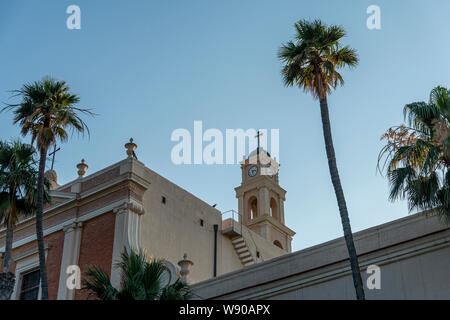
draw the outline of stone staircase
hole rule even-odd
[[[239,236],[232,239],[232,243],[235,250],[242,264],[245,266],[251,265],[255,263],[255,260],[251,253],[245,240],[242,236]]]

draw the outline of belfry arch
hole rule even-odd
[[[248,220],[251,220],[257,217],[258,215],[258,202],[256,197],[254,196],[252,196],[248,201],[248,215],[247,213]]]
[[[274,218],[275,219],[279,220],[278,205],[277,201],[272,197],[270,201],[270,216]]]

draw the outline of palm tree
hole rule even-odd
[[[429,210],[434,209],[446,222],[450,224],[450,173],[449,169],[450,163],[450,127],[450,89],[438,86],[431,91],[428,103],[424,102],[416,102],[408,104],[404,107],[404,115],[406,124],[389,128],[381,139],[387,142],[379,154],[378,167],[380,171],[386,171],[390,186],[390,193],[389,197],[391,201],[407,198],[409,211],[418,210]]]
[[[0,225],[6,227],[5,255],[3,262],[3,278],[7,279],[1,287],[5,290],[0,290],[0,300],[6,300],[10,297],[15,280],[13,274],[9,273],[10,267],[13,238],[13,228],[21,216],[25,216],[33,214],[35,207],[33,201],[33,194],[35,190],[37,179],[37,171],[34,166],[35,162],[34,158],[35,154],[35,149],[30,145],[15,141],[11,143],[0,141]]]
[[[41,81],[23,85],[21,89],[14,90],[15,96],[21,97],[21,102],[17,104],[8,104],[3,110],[8,109],[13,110],[14,116],[14,124],[20,124],[22,136],[31,135],[32,143],[36,143],[40,155],[38,175],[37,191],[36,229],[39,254],[42,300],[48,300],[48,290],[42,222],[43,217],[44,195],[44,173],[46,165],[47,153],[48,148],[58,140],[64,143],[68,138],[68,129],[81,133],[89,132],[86,125],[79,115],[80,113],[93,115],[90,110],[74,107],[81,100],[78,96],[70,93],[69,88],[65,81],[60,81],[45,76]]]
[[[348,46],[341,46],[339,40],[345,36],[345,30],[340,26],[323,24],[319,19],[312,22],[301,20],[295,24],[296,33],[295,40],[282,45],[279,51],[279,59],[283,62],[282,77],[286,86],[297,86],[307,92],[311,93],[320,103],[323,131],[326,151],[331,178],[337,200],[343,228],[345,240],[349,255],[352,273],[357,299],[364,299],[364,292],[359,265],[354,243],[345,199],[339,176],[333,144],[328,110],[327,95],[339,85],[343,85],[344,81],[341,75],[337,70],[346,66],[353,67],[358,63],[356,51]]]
[[[105,300],[186,300],[190,299],[191,295],[190,289],[184,282],[179,279],[171,285],[164,287],[161,286],[163,272],[165,268],[164,263],[160,260],[152,260],[148,262],[145,254],[142,252],[137,253],[131,252],[132,254],[122,253],[121,258],[121,262],[116,264],[116,267],[121,269],[121,279],[120,290],[113,287],[107,274],[98,267],[89,267],[86,273],[87,279],[83,279],[83,290],[89,290],[91,295],[95,295],[98,299]]]

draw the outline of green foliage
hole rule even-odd
[[[37,177],[38,173],[36,169],[35,150],[31,145],[24,144],[19,141],[8,142],[0,141],[0,224],[14,226],[21,216],[29,216],[34,214],[36,206],[36,195]],[[51,200],[48,192],[45,192],[45,198],[48,203]]]
[[[343,85],[344,81],[341,75],[337,70],[345,66],[354,67],[358,62],[357,54],[355,50],[347,46],[342,47],[338,41],[345,36],[345,30],[340,26],[333,25],[328,26],[319,20],[315,20],[311,22],[304,20],[295,23],[296,35],[294,41],[290,41],[283,45],[279,50],[278,57],[284,64],[282,71],[282,77],[286,86],[292,86],[296,85],[300,88],[312,93],[315,98],[323,98],[339,85]]]
[[[78,96],[70,93],[69,88],[65,81],[61,81],[48,77],[46,77],[39,81],[23,85],[21,89],[13,91],[14,95],[22,99],[20,103],[16,104],[8,104],[2,111],[8,109],[12,110],[14,115],[14,124],[20,124],[21,132],[24,136],[30,134],[32,138],[32,143],[36,142],[39,150],[43,147],[47,148],[58,139],[63,142],[68,139],[68,134],[67,129],[82,133],[89,132],[88,128],[78,113],[94,115],[89,109],[85,109],[74,107],[80,100]]]
[[[68,130],[79,133],[89,132],[88,128],[78,114],[93,114],[90,110],[74,107],[80,100],[78,96],[71,94],[65,81],[60,81],[46,76],[43,80],[23,85],[21,89],[13,91],[14,97],[18,97],[22,100],[17,104],[8,104],[2,110],[12,110],[14,115],[14,124],[19,124],[23,136],[31,135],[32,144],[36,143],[38,149],[40,154],[38,180],[37,188],[36,192],[37,196],[36,207],[36,233],[39,252],[40,273],[42,293],[42,300],[48,300],[48,289],[46,265],[45,258],[44,239],[42,225],[43,208],[45,200],[44,187],[45,182],[44,175],[45,165],[48,147],[52,144],[56,144],[57,140],[63,142],[68,139]]]
[[[121,278],[120,291],[113,287],[107,274],[97,266],[89,267],[85,275],[87,277],[83,281],[83,289],[88,291],[99,299],[104,300],[187,300],[191,298],[191,293],[189,288],[186,284],[179,280],[172,284],[166,287],[161,287],[161,277],[165,269],[164,263],[160,260],[155,260],[147,261],[146,255],[142,251],[138,253],[132,252],[129,256],[126,252],[121,254],[121,261],[114,266],[121,269]]]
[[[386,171],[390,186],[390,200],[407,199],[410,211],[417,210],[429,210],[434,209],[450,223],[450,176],[448,169],[450,162],[450,138],[449,134],[450,114],[450,90],[439,86],[431,90],[429,102],[416,102],[408,104],[404,107],[405,124],[391,128],[380,138],[386,141],[386,145],[382,148],[378,160],[378,169],[382,172]]]

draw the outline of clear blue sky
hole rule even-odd
[[[294,21],[305,18],[321,18],[325,23],[343,25],[349,34],[343,41],[358,50],[361,62],[356,69],[343,72],[346,83],[328,98],[337,157],[353,230],[357,231],[408,215],[406,202],[389,203],[387,181],[376,172],[377,155],[381,147],[380,136],[388,127],[402,123],[402,107],[409,102],[428,99],[428,93],[436,85],[450,86],[450,40],[450,4],[449,0],[421,1],[356,0],[352,1],[230,1],[195,0],[185,1],[33,1],[3,0],[0,4],[0,102],[10,102],[8,90],[17,89],[24,83],[49,75],[66,80],[74,92],[81,96],[81,106],[92,107],[99,116],[93,119],[86,118],[91,130],[90,139],[74,137],[59,151],[55,168],[63,184],[77,177],[75,164],[85,157],[91,173],[125,158],[123,145],[131,136],[136,140],[138,158],[152,169],[209,203],[217,203],[220,210],[237,209],[234,188],[241,182],[239,165],[173,165],[169,155],[175,143],[170,141],[171,132],[178,127],[193,130],[193,120],[202,120],[205,128],[244,128],[280,128],[280,185],[287,190],[285,210],[287,225],[297,231],[292,247],[297,250],[341,236],[342,230],[336,202],[329,175],[324,147],[318,102],[298,89],[283,87],[276,53],[280,44],[292,38]],[[67,30],[65,9],[72,4],[80,5],[82,15],[82,30]],[[9,139],[20,135],[9,112],[0,115],[0,139]],[[381,30],[368,30],[366,9],[371,3],[381,7]]]

